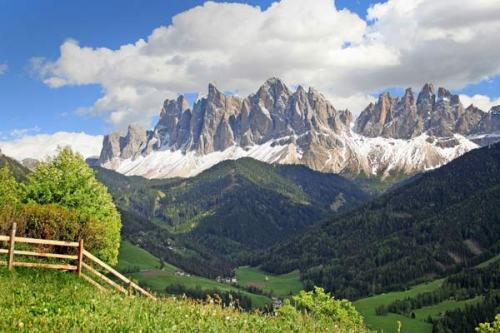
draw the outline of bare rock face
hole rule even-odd
[[[99,161],[102,165],[112,160],[121,156],[121,143],[120,145],[121,138],[120,133],[117,132],[104,136],[103,143],[103,147],[100,156]]]
[[[298,136],[312,130],[320,131],[325,130],[339,133],[349,128],[353,116],[347,111],[337,112],[324,96],[314,89],[307,91],[300,86],[293,94],[282,81],[274,77],[265,82],[256,93],[244,99],[233,96],[226,96],[211,83],[208,88],[208,95],[198,100],[191,111],[185,98],[181,96],[174,100],[165,100],[160,116],[160,120],[149,137],[144,129],[130,127],[126,138],[116,134],[106,135],[100,161],[104,163],[118,157],[125,159],[133,157],[140,153],[147,154],[152,151],[164,149],[188,151],[194,151],[199,154],[204,155],[217,151],[223,151],[235,145],[245,147],[261,144],[273,139],[291,136]]]
[[[41,162],[36,159],[30,158],[26,158],[22,160],[21,163],[23,166],[30,170],[35,170],[38,165]],[[1,150],[0,152],[0,157],[1,155]]]
[[[147,133],[145,129],[140,126],[133,126],[129,126],[127,135],[121,141],[121,157],[125,159],[132,158],[141,153],[142,150],[147,140]]]
[[[116,158],[127,159],[139,156],[147,143],[147,138],[148,136],[146,130],[139,126],[130,125],[127,134],[123,137],[117,132],[105,136],[103,140],[103,147],[98,162],[100,164],[104,164]]]
[[[480,121],[474,129],[474,134],[484,134],[495,133],[500,134],[500,105],[499,105],[492,108],[489,113],[484,113],[481,118]]]
[[[439,88],[436,96],[435,89],[432,84],[425,84],[416,100],[410,87],[402,98],[392,98],[389,93],[382,94],[376,104],[371,104],[364,110],[356,121],[355,131],[363,135],[370,137],[382,136],[387,138],[410,139],[425,133],[439,137],[448,137],[457,134],[468,135],[479,122],[481,118],[480,110],[473,108],[464,109],[457,94],[453,96],[447,89]]]
[[[478,108],[473,105],[471,105],[465,109],[463,115],[459,119],[457,123],[457,129],[459,133],[463,133],[472,134],[480,124],[484,117],[488,116],[485,112]],[[499,129],[500,131],[500,126]]]
[[[254,93],[245,98],[224,94],[214,84],[209,84],[207,96],[199,98],[191,108],[184,96],[164,101],[158,123],[151,132],[132,125],[124,137],[115,132],[104,138],[99,164],[126,174],[155,178],[192,176],[225,159],[232,159],[247,156],[271,163],[303,164],[316,170],[334,173],[375,175],[384,177],[401,173],[413,173],[442,165],[485,142],[481,133],[500,132],[500,106],[487,113],[473,106],[464,109],[458,96],[443,88],[436,89],[432,84],[425,84],[417,96],[409,87],[403,97],[394,97],[387,93],[381,94],[377,102],[369,104],[355,121],[352,132],[353,115],[347,110],[338,110],[319,92],[312,88],[304,89],[301,85],[293,92],[279,78],[270,78]],[[473,142],[464,136],[482,137]]]

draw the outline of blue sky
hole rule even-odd
[[[31,0],[0,1],[0,63],[8,66],[6,72],[0,76],[0,140],[10,139],[23,134],[52,133],[59,131],[83,131],[90,134],[105,134],[118,126],[109,119],[109,113],[98,115],[76,115],[74,111],[81,107],[91,106],[105,93],[103,84],[70,84],[55,88],[43,83],[39,75],[30,65],[30,59],[39,56],[55,62],[60,56],[60,46],[69,38],[77,40],[80,46],[97,47],[104,47],[114,50],[127,43],[134,43],[141,38],[147,38],[155,28],[170,25],[173,16],[203,3],[203,1],[184,0],[180,1],[154,0],[61,1],[53,0],[35,1]],[[467,85],[455,92],[468,95],[481,94],[494,98],[499,96],[500,81],[496,75],[486,80]],[[337,0],[337,9],[346,8],[365,19],[368,8],[374,1]],[[273,2],[267,0],[235,1],[259,6],[264,10]],[[158,104],[158,113],[161,106],[161,100]],[[402,88],[396,88],[392,91],[400,91]],[[23,130],[12,133],[14,129]],[[373,89],[370,93],[378,92]]]

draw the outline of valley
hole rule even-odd
[[[461,1],[445,0],[191,0],[187,1],[77,0],[69,1],[4,1],[0,6],[0,192],[0,333],[20,332],[301,333],[500,333],[500,42],[500,0]]]
[[[469,269],[475,270],[473,276],[488,276],[497,278],[498,240],[497,231],[500,145],[496,144],[473,151],[438,169],[404,179],[381,195],[367,194],[358,183],[336,175],[319,173],[301,166],[271,165],[250,159],[223,162],[190,179],[149,180],[141,177],[129,177],[101,168],[95,169],[98,178],[108,187],[121,213],[123,225],[121,249],[117,268],[145,287],[161,295],[184,295],[197,299],[205,299],[209,295],[220,299],[225,304],[236,300],[243,309],[269,309],[272,305],[315,285],[323,286],[337,297],[355,300],[354,305],[364,317],[369,328],[392,332],[401,321],[403,332],[429,333],[435,327],[451,324],[446,321],[458,311],[481,311],[486,314],[497,301],[498,281],[483,282],[491,288],[486,294],[469,283],[465,289],[456,289],[448,281],[467,281]],[[424,299],[428,293],[437,298],[431,303],[408,310],[407,299]],[[282,229],[292,227],[285,222],[290,216],[302,218],[310,222],[299,229]],[[344,259],[339,254],[353,244],[364,244]],[[13,160],[9,160],[20,171],[19,178],[25,180],[29,172]],[[430,252],[425,242],[437,240],[441,244]],[[261,215],[252,208],[255,203],[266,213]],[[243,221],[229,233],[233,221]],[[336,242],[330,243],[329,236],[333,230]],[[359,223],[361,217],[368,217],[370,223]],[[268,240],[254,228],[264,229]],[[353,243],[360,235],[363,243]],[[192,198],[201,198],[192,206]],[[242,204],[248,199],[249,205]]]
[[[166,263],[142,249],[124,240],[121,245],[119,259],[117,268],[128,276],[159,294],[182,294],[180,290],[174,290],[179,286],[192,290],[199,290],[205,292],[230,292],[243,295],[251,300],[251,308],[264,308],[272,303],[271,297],[278,297],[282,299],[296,294],[303,288],[298,271],[282,275],[274,275],[266,273],[258,269],[245,266],[235,269],[235,282],[220,282],[216,280],[189,274],[170,264]]]
[[[124,238],[190,273],[212,278],[232,275],[232,270],[244,262],[249,263],[255,252],[269,247],[277,242],[298,234],[317,221],[352,209],[370,198],[356,183],[337,175],[317,172],[302,166],[287,166],[271,165],[248,158],[235,161],[225,161],[192,178],[184,179],[148,180],[141,177],[127,177],[109,170],[97,168],[97,176],[109,189],[122,214]]]

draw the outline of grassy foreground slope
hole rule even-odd
[[[244,313],[228,308],[224,309],[216,305],[205,305],[191,301],[166,298],[156,302],[143,298],[121,296],[115,293],[101,293],[85,282],[77,278],[75,274],[39,270],[17,269],[14,273],[0,267],[0,308],[2,316],[0,323],[0,331],[41,332],[97,331],[104,332],[255,332],[348,332],[347,329],[335,328],[331,321],[325,322],[305,315],[293,316],[266,316],[256,313]]]

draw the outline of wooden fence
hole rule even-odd
[[[10,236],[0,235],[0,242],[8,242],[8,249],[0,248],[0,254],[7,254],[7,261],[0,261],[0,265],[6,265],[10,271],[15,266],[37,268],[52,269],[75,272],[79,276],[93,285],[100,290],[106,290],[104,286],[86,274],[83,274],[85,270],[91,273],[101,281],[103,281],[111,287],[124,294],[131,295],[135,292],[153,299],[157,299],[154,296],[126,277],[93,255],[85,249],[83,240],[76,242],[40,239],[21,237],[16,236],[16,225],[14,222]],[[43,245],[76,248],[76,254],[63,254],[16,250],[15,247],[16,243],[22,243]],[[69,260],[75,264],[69,264],[65,263],[61,264],[43,263],[16,261],[16,256],[26,256]],[[119,282],[112,281],[109,275],[114,276]]]

